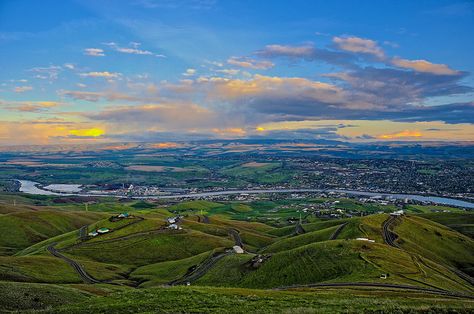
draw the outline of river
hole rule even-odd
[[[145,196],[131,197],[137,199],[165,199],[188,198],[196,198],[216,196],[226,195],[247,194],[281,193],[294,193],[331,192],[344,193],[354,195],[373,197],[373,196],[392,197],[390,198],[405,200],[403,199],[414,200],[424,202],[428,202],[443,205],[448,205],[472,209],[474,209],[474,203],[464,201],[456,199],[441,197],[416,195],[412,194],[401,194],[381,193],[347,190],[329,189],[325,190],[317,189],[258,189],[253,190],[233,190],[209,192],[183,194],[151,196]],[[100,194],[74,193],[57,193],[42,189],[38,187],[39,183],[33,181],[23,180],[17,180],[21,183],[20,192],[39,195],[58,195],[69,196],[73,195],[80,196],[96,196],[123,197],[118,195]]]

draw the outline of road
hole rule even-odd
[[[398,238],[397,234],[392,231],[393,225],[396,222],[397,218],[396,216],[391,216],[382,224],[382,233],[385,243],[389,245],[403,250],[396,242],[397,237]],[[474,285],[474,278],[456,268],[447,265],[443,265],[461,278],[469,283],[469,284]]]
[[[234,254],[234,252],[230,250],[222,252],[212,256],[204,261],[191,271],[180,278],[176,280],[170,282],[167,284],[173,286],[176,285],[181,285],[194,282],[206,274],[218,261],[227,256]]]
[[[229,233],[234,240],[236,246],[241,246],[239,247],[244,248],[244,245],[240,235],[240,231],[236,229],[232,228],[230,230],[229,228]]]
[[[79,230],[79,238],[80,240],[84,240],[88,238],[87,237],[88,225],[86,225],[82,226]]]
[[[224,252],[218,253],[205,260],[205,261],[179,279],[170,282],[168,285],[180,285],[193,282],[205,275],[218,261],[227,256],[234,254],[234,251],[231,249],[229,249]],[[240,235],[240,231],[236,229],[233,228],[229,229],[229,233],[234,240],[235,245],[240,246],[242,249],[244,245]]]
[[[395,242],[398,237],[391,229],[397,218],[398,217],[394,216],[390,215],[388,219],[384,221],[384,222],[382,226],[382,232],[383,238],[385,243],[393,247],[400,248],[400,246]]]
[[[342,224],[334,231],[334,233],[330,236],[329,240],[335,240],[342,231],[347,224],[347,222]]]
[[[286,286],[278,287],[271,290],[284,290],[298,288],[303,288],[334,287],[369,287],[386,288],[390,288],[408,290],[449,296],[467,298],[474,299],[474,296],[453,292],[443,290],[439,289],[433,289],[414,286],[407,285],[389,284],[380,283],[360,282],[348,282],[344,283],[321,283],[301,285]]]
[[[81,265],[77,262],[67,257],[62,254],[57,250],[54,247],[56,243],[54,243],[47,247],[47,250],[54,256],[61,259],[62,259],[72,266],[79,275],[84,282],[91,284],[99,283],[103,283],[105,281],[101,281],[94,278],[86,272],[82,265]]]
[[[295,227],[295,233],[296,235],[300,235],[306,233],[306,232],[301,224],[298,222]]]

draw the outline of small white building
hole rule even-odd
[[[87,234],[92,237],[94,237],[98,235],[98,232],[94,231],[90,232]]]
[[[170,224],[168,227],[168,229],[179,230],[183,229],[178,225],[176,224]]]
[[[404,214],[404,211],[403,210],[400,210],[393,212],[389,215],[396,216],[400,216]]]
[[[171,218],[167,218],[167,222],[170,224],[175,224],[177,221],[177,217],[169,217]]]
[[[243,254],[244,253],[244,249],[243,251],[242,247],[235,245],[237,246],[233,246],[233,249],[235,253],[239,254]]]
[[[365,241],[374,243],[376,241],[374,240],[363,237],[358,237],[360,238],[356,238],[356,240],[361,241]]]

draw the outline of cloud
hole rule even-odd
[[[319,61],[331,64],[349,66],[356,60],[355,55],[342,51],[336,51],[323,48],[317,48],[311,45],[306,44],[306,45],[295,46],[287,45],[280,45],[277,44],[273,45],[268,45],[263,49],[256,52],[255,54],[260,57],[267,58],[286,58],[294,60]]]
[[[151,129],[155,131],[188,130],[198,128],[209,128],[210,125],[217,127],[224,122],[219,122],[218,116],[210,109],[191,103],[164,103],[162,104],[149,104],[145,105],[112,107],[103,111],[96,113],[84,113],[83,116],[91,120],[95,120],[113,124],[124,131],[143,130]]]
[[[253,59],[246,57],[232,57],[227,60],[227,63],[237,66],[245,68],[265,70],[273,67],[274,65],[272,62],[263,60],[263,61]]]
[[[16,93],[22,93],[33,90],[33,87],[31,86],[18,86],[13,89],[13,91]]]
[[[347,51],[355,53],[363,53],[372,55],[380,59],[384,59],[385,55],[383,50],[379,47],[375,41],[368,39],[361,38],[353,36],[349,37],[334,37],[333,41],[338,48]]]
[[[98,57],[102,57],[105,56],[104,50],[99,48],[87,48],[85,49],[84,50],[84,54],[90,56]]]
[[[48,67],[35,67],[28,70],[28,71],[36,73],[38,73],[35,77],[39,79],[43,79],[56,80],[58,77],[60,72],[63,70],[61,66],[52,65]]]
[[[192,68],[188,68],[184,73],[181,74],[184,76],[192,76],[196,74],[196,70]]]
[[[48,109],[60,106],[63,103],[52,101],[25,101],[15,102],[0,100],[0,105],[8,110],[26,112],[39,112],[48,110]]]
[[[83,77],[95,77],[112,78],[116,78],[121,76],[121,73],[104,71],[105,72],[94,72],[80,73],[79,75]]]
[[[113,42],[109,42],[107,43],[103,43],[118,52],[128,54],[143,55],[147,55],[159,57],[165,57],[165,55],[161,54],[156,54],[152,52],[147,50],[143,50],[138,48],[141,44],[136,42],[132,42],[129,44],[133,47],[121,47],[117,44]]]
[[[460,72],[450,69],[446,64],[435,64],[425,60],[410,60],[398,58],[393,58],[391,61],[392,64],[398,67],[409,69],[419,72],[430,73],[440,75],[456,75]]]
[[[422,133],[416,130],[404,130],[404,131],[388,134],[382,134],[377,136],[378,139],[390,139],[409,138],[416,138],[424,136],[422,134]]]
[[[106,99],[110,101],[115,101],[119,100],[124,101],[139,101],[143,100],[143,97],[139,97],[123,93],[116,92],[112,91],[96,92],[84,91],[80,91],[62,90],[57,93],[62,96],[66,96],[76,100],[81,100],[93,102],[97,102],[101,99]]]

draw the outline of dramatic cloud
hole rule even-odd
[[[376,42],[372,40],[356,37],[333,37],[333,41],[339,49],[351,52],[358,53],[363,53],[373,55],[380,59],[384,59],[385,55],[382,49],[378,46]]]
[[[85,49],[84,50],[84,54],[90,56],[98,57],[102,57],[105,56],[104,50],[99,48],[87,48]]]
[[[403,68],[405,68],[420,72],[430,73],[440,75],[456,75],[460,72],[450,69],[447,65],[441,64],[435,64],[425,60],[410,60],[397,58],[393,58],[391,62],[394,65]]]
[[[273,67],[274,65],[272,62],[263,60],[263,61],[253,59],[246,57],[232,57],[227,60],[229,64],[245,68],[254,69],[258,69],[265,70]]]
[[[218,118],[215,113],[208,109],[192,103],[170,103],[168,104],[152,104],[136,106],[124,106],[111,108],[98,113],[85,113],[84,116],[92,120],[97,120],[117,125],[124,129],[145,130],[151,128],[158,132],[157,127],[160,131],[167,130],[187,130],[206,127],[209,128],[209,125],[219,126]]]

